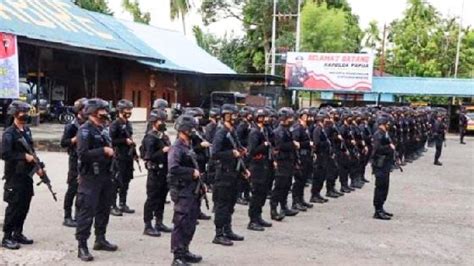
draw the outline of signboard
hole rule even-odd
[[[285,78],[286,76],[287,87],[291,89],[300,89],[330,91],[365,92],[371,91],[372,87],[373,56],[368,54],[327,53],[296,53],[292,52],[287,54],[287,60]]]
[[[15,35],[1,33],[0,31],[0,98],[19,98],[19,76],[18,53],[16,37]]]

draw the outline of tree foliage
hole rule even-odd
[[[183,29],[183,33],[186,34],[186,20],[185,18],[191,7],[190,4],[189,0],[170,0],[170,17],[173,21],[174,20],[178,18],[182,18],[181,19]]]
[[[128,12],[132,15],[134,21],[137,22],[145,24],[149,24],[151,19],[151,16],[149,12],[142,12],[139,2],[136,0],[122,0],[122,7]]]
[[[113,12],[109,9],[108,5],[107,0],[74,0],[74,4],[75,4],[84,9],[91,11],[102,13],[108,15],[113,15]]]

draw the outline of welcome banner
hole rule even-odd
[[[285,75],[288,88],[293,89],[315,90],[328,91],[344,91],[367,92],[371,91],[372,87],[373,56],[368,54],[325,53],[299,53],[291,52],[287,54],[287,61]]]

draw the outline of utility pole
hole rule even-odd
[[[385,48],[386,36],[386,32],[387,28],[385,23],[384,25],[383,31],[382,48],[380,62],[379,71],[381,76],[385,75],[384,74],[385,68]]]
[[[459,26],[458,38],[456,55],[455,62],[455,71],[454,76],[455,80],[457,78],[459,62],[460,52],[461,40],[462,28],[464,9],[464,0],[462,2],[461,14]]]
[[[273,0],[273,10],[272,29],[272,37],[271,56],[271,75],[275,75],[275,70],[276,50],[276,16],[277,4],[277,0]]]
[[[296,44],[295,51],[298,52],[299,52],[300,48],[301,23],[301,0],[298,0],[297,22],[296,37]]]

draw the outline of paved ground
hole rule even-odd
[[[386,209],[396,213],[393,221],[380,221],[372,219],[372,208],[373,178],[369,177],[371,182],[358,192],[316,207],[309,212],[288,218],[263,233],[250,232],[245,228],[248,221],[246,207],[238,206],[234,218],[235,231],[246,236],[246,241],[237,244],[233,247],[221,247],[210,243],[213,236],[212,222],[201,222],[191,248],[204,256],[203,265],[384,265],[388,264],[405,265],[444,265],[449,264],[474,265],[474,180],[474,137],[469,137],[467,145],[459,145],[454,138],[450,138],[442,155],[443,167],[437,167],[432,164],[434,150],[430,149],[424,156],[414,163],[406,166],[404,173],[393,171],[390,193]],[[76,243],[73,236],[74,230],[62,226],[62,202],[54,203],[44,186],[39,187],[33,200],[32,209],[26,222],[25,233],[36,241],[34,245],[25,247],[18,251],[10,251],[0,248],[0,265],[11,264],[35,264],[50,265],[83,264],[76,259]],[[137,213],[119,218],[111,217],[108,238],[121,248],[117,253],[94,252],[96,265],[145,265],[149,264],[169,265],[173,256],[169,253],[170,235],[157,238],[143,237],[142,212],[145,195],[145,176],[138,176],[132,181],[130,205],[137,209]],[[46,163],[55,188],[59,193],[61,202],[65,191],[66,157],[65,153],[39,153]],[[166,222],[171,223],[171,205],[166,205]],[[263,217],[268,218],[269,208],[267,203]],[[0,207],[3,213],[5,205],[2,201]]]

